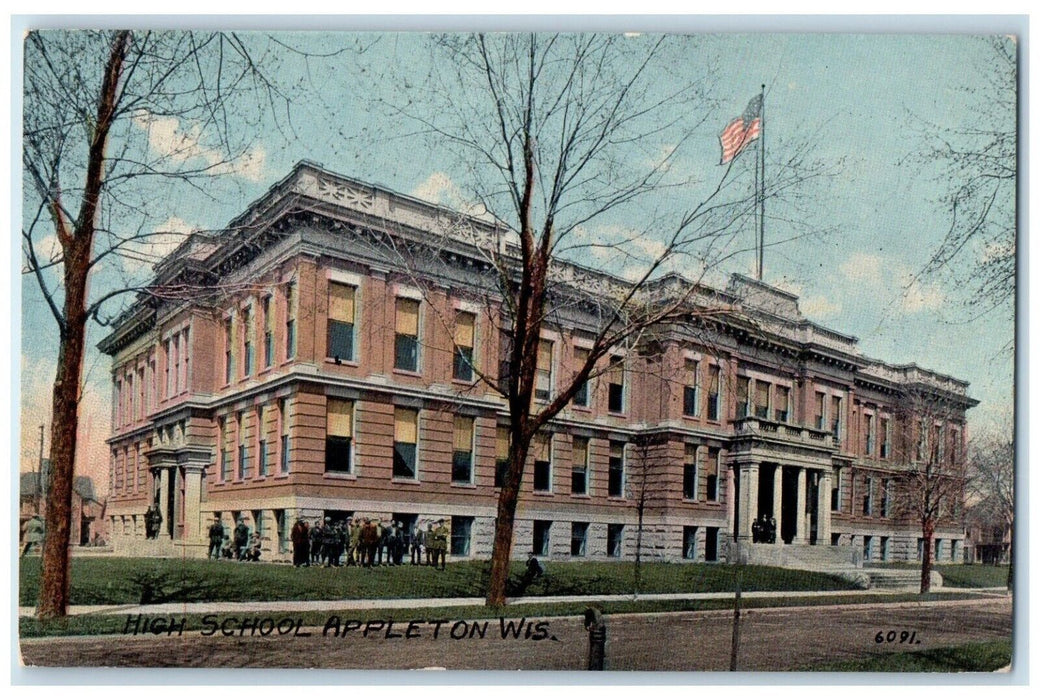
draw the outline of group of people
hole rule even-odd
[[[389,521],[385,523],[379,518],[356,518],[333,522],[329,516],[310,524],[304,519],[297,520],[290,533],[293,550],[293,564],[297,567],[314,565],[327,567],[401,565],[407,552],[413,565],[427,565],[445,569],[449,534],[444,519],[426,522],[426,530],[417,522],[408,533],[400,521]]]
[[[209,559],[229,559],[241,561],[260,561],[261,553],[261,539],[258,533],[252,532],[246,523],[244,517],[240,517],[231,533],[227,534],[220,518],[215,518],[208,531],[209,541]]]
[[[777,534],[776,521],[772,516],[767,516],[763,513],[752,525],[752,539],[754,543],[775,543]]]

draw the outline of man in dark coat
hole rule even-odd
[[[365,567],[371,567],[375,560],[376,550],[379,544],[380,536],[377,526],[368,519],[365,519],[364,524],[361,529],[360,538],[363,555],[363,562]]]
[[[302,519],[298,519],[291,530],[290,537],[293,548],[293,565],[296,567],[305,566],[309,566],[310,545],[309,528],[306,522]]]
[[[310,547],[310,558],[311,564],[320,564],[322,531],[321,521],[315,520],[309,531]]]
[[[209,540],[209,558],[215,559],[219,559],[221,555],[221,547],[224,537],[224,528],[219,517],[216,517],[210,527],[208,532]]]
[[[234,540],[236,553],[238,560],[244,560],[246,555],[247,549],[249,544],[250,532],[249,527],[246,525],[244,517],[240,517],[234,531]]]

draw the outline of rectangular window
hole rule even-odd
[[[607,529],[607,556],[613,558],[620,558],[622,555],[622,549],[624,530],[624,525],[620,524],[608,524]]]
[[[146,398],[146,393],[145,370],[142,368],[137,371],[137,377],[136,381],[138,390],[137,407],[137,413],[136,417],[139,421],[147,415]]]
[[[580,557],[584,557],[586,553],[586,544],[588,527],[588,523],[584,522],[572,522],[571,533],[571,556]]]
[[[714,562],[718,561],[718,551],[719,527],[706,527],[704,560],[707,562]]]
[[[295,285],[292,281],[286,284],[285,296],[286,310],[286,333],[285,342],[286,360],[292,359],[296,353],[296,328]]]
[[[287,399],[279,399],[279,412],[281,425],[280,442],[280,474],[288,474],[290,470],[290,451],[291,447],[289,418],[290,418],[288,410],[289,406]]]
[[[788,422],[790,413],[790,388],[783,385],[777,385],[775,391],[775,396],[774,419],[778,422]]]
[[[418,410],[403,408],[395,408],[394,415],[394,441],[393,474],[394,478],[418,479],[417,463]]]
[[[928,450],[928,435],[925,421],[922,417],[918,422],[917,460],[922,461],[924,460]]]
[[[608,411],[612,413],[623,413],[625,408],[624,371],[624,358],[619,356],[612,356],[610,359],[610,366],[607,373],[608,383]]]
[[[496,463],[494,487],[499,489],[505,485],[509,462],[510,432],[508,427],[499,425],[496,429]]]
[[[880,515],[885,518],[890,517],[891,499],[891,479],[886,479],[882,481],[882,494],[881,511]]]
[[[538,344],[536,371],[535,398],[541,401],[548,401],[551,395],[552,387],[553,344],[551,341],[542,339]]]
[[[226,319],[224,326],[225,350],[225,384],[230,384],[234,378],[234,325],[232,319]],[[169,364],[169,345],[167,342],[167,361]],[[169,381],[167,381],[167,394],[169,397]],[[167,378],[169,378],[169,373],[167,370]]]
[[[868,516],[873,515],[872,511],[873,501],[872,497],[873,495],[874,480],[870,477],[866,477],[864,481],[865,486],[865,490],[863,498],[863,515]]]
[[[843,471],[836,468],[834,471],[831,493],[831,511],[840,512],[841,508],[841,502]]]
[[[356,292],[355,287],[330,281],[328,291],[327,346],[326,356],[337,362],[354,360],[355,316],[355,306]]]
[[[273,334],[273,320],[271,312],[271,295],[263,296],[262,303],[262,311],[264,319],[264,346],[263,350],[264,360],[264,367],[269,368],[272,366],[274,357]]]
[[[746,377],[737,377],[737,384],[736,396],[737,406],[737,418],[748,417],[751,413],[750,396],[750,380]]]
[[[414,372],[418,372],[419,360],[419,302],[413,299],[405,298],[396,298],[395,351],[395,369]]]
[[[136,419],[135,397],[134,388],[134,375],[132,371],[126,375],[126,383],[128,398],[128,408],[127,423],[133,423]]]
[[[721,398],[721,373],[719,367],[713,365],[709,369],[708,419],[715,421],[719,420],[721,413],[720,396]]]
[[[264,477],[269,476],[266,433],[267,428],[266,421],[266,413],[264,405],[257,408],[256,421],[258,437],[257,448],[257,454],[258,476]]]
[[[531,446],[534,462],[534,468],[533,487],[535,492],[552,492],[551,443],[551,434],[540,434],[535,436]]]
[[[765,381],[756,380],[755,385],[755,399],[754,412],[756,417],[765,419],[769,419],[769,411],[770,393],[771,385]]]
[[[619,498],[624,497],[625,480],[625,443],[621,442],[611,441],[610,446],[608,481],[608,496]]]
[[[882,536],[880,540],[880,560],[883,562],[887,562],[889,559],[889,537]]]
[[[174,334],[171,340],[171,344],[173,355],[173,361],[172,380],[171,395],[176,395],[180,393],[180,343],[179,334]]]
[[[697,500],[698,496],[698,475],[697,454],[698,446],[691,444],[686,444],[685,448],[683,468],[683,498],[687,500]]]
[[[683,559],[690,560],[697,560],[697,534],[698,528],[695,526],[684,526],[683,531]]]
[[[589,407],[589,400],[588,381],[581,384],[572,399],[572,403],[577,406],[585,407]],[[589,349],[574,347],[574,360],[575,374],[579,371],[588,360],[590,353]]]
[[[239,412],[237,416],[238,440],[239,438],[238,451],[238,479],[245,479],[251,477],[251,469],[249,461],[248,447],[246,441],[246,435],[244,417],[244,413]]]
[[[458,312],[455,321],[453,375],[454,379],[468,382],[473,380],[473,369],[475,334],[475,324],[476,318],[474,314],[467,312]]]
[[[819,392],[815,392],[814,413],[814,427],[819,430],[824,430],[826,425],[826,415],[825,411],[826,407],[826,394]]]
[[[706,488],[706,500],[710,502],[717,502],[719,499],[719,450],[714,448],[709,448],[708,450],[705,468]]]
[[[873,538],[869,535],[865,535],[863,538],[863,561],[867,562],[872,560],[872,550]]]
[[[532,550],[535,555],[544,557],[549,556],[550,548],[550,537],[551,521],[541,521],[535,520],[533,524]]]
[[[190,359],[189,338],[189,329],[185,328],[181,333],[181,337],[182,351],[181,355],[182,359],[182,368],[183,376],[181,384],[184,391],[189,391],[189,363]]]
[[[917,538],[917,561],[923,561],[924,545],[924,538]]]
[[[231,451],[230,448],[231,437],[227,428],[227,420],[224,418],[219,418],[218,423],[220,436],[221,454],[221,468],[220,466],[221,481],[226,482],[231,480],[232,476]]]
[[[880,456],[883,460],[891,457],[890,451],[891,441],[891,420],[887,417],[882,417],[881,421],[880,438],[881,436]]]
[[[354,403],[350,401],[328,397],[326,415],[327,421],[325,455],[325,473],[352,473],[352,444],[354,413]]]
[[[864,443],[865,455],[869,457],[873,456],[874,452],[875,428],[875,416],[872,414],[863,414],[864,418]]]
[[[683,390],[683,416],[695,417],[700,415],[699,407],[699,363],[695,360],[687,357],[684,361],[684,365],[687,382]]]
[[[450,537],[451,541],[451,555],[455,557],[465,557],[470,556],[472,529],[474,518],[465,516],[453,516],[451,519],[451,533]]]
[[[470,484],[473,480],[474,419],[470,417],[455,416],[454,421],[453,446],[452,475],[452,483]]]
[[[834,438],[841,440],[842,433],[841,431],[842,425],[842,398],[837,396],[831,396],[831,431]]]
[[[580,437],[574,437],[572,445],[572,469],[571,494],[588,495],[589,478],[588,471],[589,447],[589,443],[588,439]]]
[[[242,310],[243,353],[243,377],[250,377],[253,371],[254,353],[253,339],[254,340],[251,309],[247,307]]]

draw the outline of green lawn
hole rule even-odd
[[[993,641],[967,644],[962,646],[938,648],[924,651],[883,653],[860,660],[830,664],[804,669],[811,671],[867,672],[991,672],[1008,665],[1011,661],[1012,646],[1010,641]]]
[[[261,604],[248,613],[216,613],[215,618],[237,617],[282,619],[288,617],[302,620],[304,626],[322,626],[332,615],[344,620],[391,620],[400,621],[450,619],[488,619],[503,616],[508,618],[529,617],[560,617],[583,615],[588,603],[558,603],[524,602],[497,609],[480,606],[448,606],[408,609],[335,610],[296,612],[266,612]],[[23,638],[51,636],[102,635],[123,633],[127,615],[78,615],[56,620],[42,621],[32,617],[20,617],[18,634]],[[605,614],[646,613],[723,610],[732,609],[732,598],[717,600],[618,601],[598,603],[597,607]],[[752,609],[817,605],[836,605],[865,602],[860,598],[838,592],[832,595],[807,597],[793,593],[789,596],[757,600],[745,599],[742,604],[743,609]],[[888,603],[929,600],[955,600],[974,597],[970,594],[953,593],[920,595],[908,593],[894,593],[880,598],[871,598],[871,602]],[[203,614],[184,615],[186,631],[201,630]]]
[[[955,565],[943,564],[932,567],[942,575],[944,586],[960,588],[989,587],[1005,587],[1007,582],[1008,566],[992,566],[977,564],[967,564]],[[920,571],[920,563],[893,563],[882,565],[887,568],[914,569]]]
[[[72,559],[71,605],[134,604],[144,602],[254,601],[464,597],[483,596],[489,568],[489,562],[461,562],[449,564],[446,571],[410,566],[363,569],[293,568],[285,565],[222,561],[100,557]],[[856,587],[842,578],[825,574],[768,567],[691,564],[646,563],[642,567],[641,593],[734,591],[739,579],[743,591],[783,591],[850,590]],[[634,564],[629,562],[547,562],[548,583],[537,582],[525,595],[591,595],[624,594],[633,592]],[[24,606],[35,605],[39,582],[39,558],[22,559],[19,600]],[[512,580],[518,580],[524,564],[515,563]]]

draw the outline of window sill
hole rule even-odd
[[[476,490],[477,486],[475,483],[467,482],[460,482],[452,481],[450,486],[457,488]]]
[[[325,360],[326,364],[330,364],[335,366],[339,366],[360,367],[359,363],[356,359],[352,359],[348,360],[342,359],[337,363],[334,357],[326,357]]]
[[[290,473],[286,473],[284,474],[279,474],[272,477],[270,477],[274,480],[286,480],[290,477]]]
[[[592,496],[588,493],[572,493],[568,494],[573,498],[584,500],[591,500]]]
[[[623,496],[608,496],[607,499],[608,501],[613,502],[623,503],[630,500]]]
[[[398,368],[394,367],[392,371],[394,375],[395,374],[417,378],[422,378],[422,372],[418,370],[413,370]]]
[[[610,417],[626,419],[628,416],[627,412],[623,411],[617,412],[619,411],[609,411],[608,409],[608,414]]]
[[[421,483],[418,478],[392,477],[391,481],[393,484],[412,485],[418,485]]]
[[[554,495],[552,491],[537,490],[532,492],[534,496],[550,496]]]
[[[327,471],[322,475],[326,478],[341,480],[355,480],[358,478],[354,472]]]
[[[477,385],[478,381],[476,378],[464,379],[453,376],[451,380],[453,384],[459,385],[468,388],[472,388]]]
[[[570,408],[573,410],[580,411],[586,413],[592,413],[592,409],[591,406],[578,404],[570,404]]]

